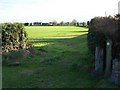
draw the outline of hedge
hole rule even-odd
[[[3,23],[1,24],[0,24],[2,31],[1,29],[2,33],[2,52],[8,52],[20,49],[24,49],[26,47],[26,43],[28,38],[27,39],[27,34],[24,28],[24,25],[21,23]]]
[[[87,37],[88,41],[88,46],[90,51],[94,54],[95,52],[95,47],[99,45],[101,47],[105,50],[106,46],[106,41],[107,39],[111,39],[113,44],[112,49],[113,58],[118,57],[120,57],[120,27],[119,29],[120,23],[120,17],[113,17],[109,16],[111,17],[96,17],[92,19],[91,20],[89,24],[88,39]]]

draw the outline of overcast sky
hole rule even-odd
[[[105,11],[107,14],[108,15],[114,15],[118,13],[118,1],[120,1],[120,0],[0,0],[0,22],[35,22],[33,21],[49,22],[55,20],[59,22],[62,21],[71,21],[74,19],[76,19],[78,21],[85,21],[89,20],[94,17],[97,16],[105,16]]]

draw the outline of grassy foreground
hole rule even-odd
[[[87,43],[86,36],[87,38],[87,29],[78,27],[72,27],[66,26],[62,27],[56,26],[58,27],[53,26],[49,26],[47,27],[25,27],[27,32],[29,36],[29,43],[32,43],[34,48],[33,47],[34,51],[35,52],[25,59],[21,60],[22,64],[19,66],[14,67],[16,66],[11,67],[5,66],[3,68],[3,88],[10,88],[14,87],[21,88],[105,88],[105,87],[109,88],[109,87],[113,88],[118,87],[118,86],[109,81],[102,78],[98,78],[92,77],[90,73],[90,69],[93,65],[90,63],[93,62],[93,56],[88,52]]]

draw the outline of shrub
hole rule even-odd
[[[119,37],[120,30],[118,28],[119,24],[119,20],[117,18],[111,17],[96,17],[92,19],[89,24],[88,40],[88,44],[89,50],[94,53],[95,53],[95,47],[99,45],[100,46],[105,50],[106,45],[106,41],[107,39],[111,39],[113,43],[112,50],[113,50],[112,54],[113,52],[113,57],[118,57],[118,55],[117,55],[120,51],[119,47],[120,43],[120,35]]]
[[[27,34],[24,28],[24,25],[21,23],[13,23],[15,24],[9,23],[2,23],[1,26],[2,31],[1,29],[2,33],[2,52],[9,52],[15,50],[22,49],[26,47],[27,38]]]

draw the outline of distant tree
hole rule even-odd
[[[88,27],[90,22],[88,21],[87,21],[87,22]]]
[[[32,23],[30,23],[30,26],[32,26]]]
[[[62,27],[64,25],[64,21],[61,21],[60,24]]]
[[[49,22],[49,26],[53,26],[53,22]]]
[[[77,24],[77,20],[75,19],[74,20],[73,18],[72,23],[75,27]]]
[[[57,26],[57,21],[55,19],[53,22],[53,26]]]
[[[28,26],[30,24],[28,23],[24,23],[24,26]]]
[[[79,22],[77,22],[77,26],[80,26]]]
[[[84,21],[83,23],[83,27],[86,27],[86,23]]]
[[[70,22],[66,22],[66,25],[69,26],[70,24]]]

